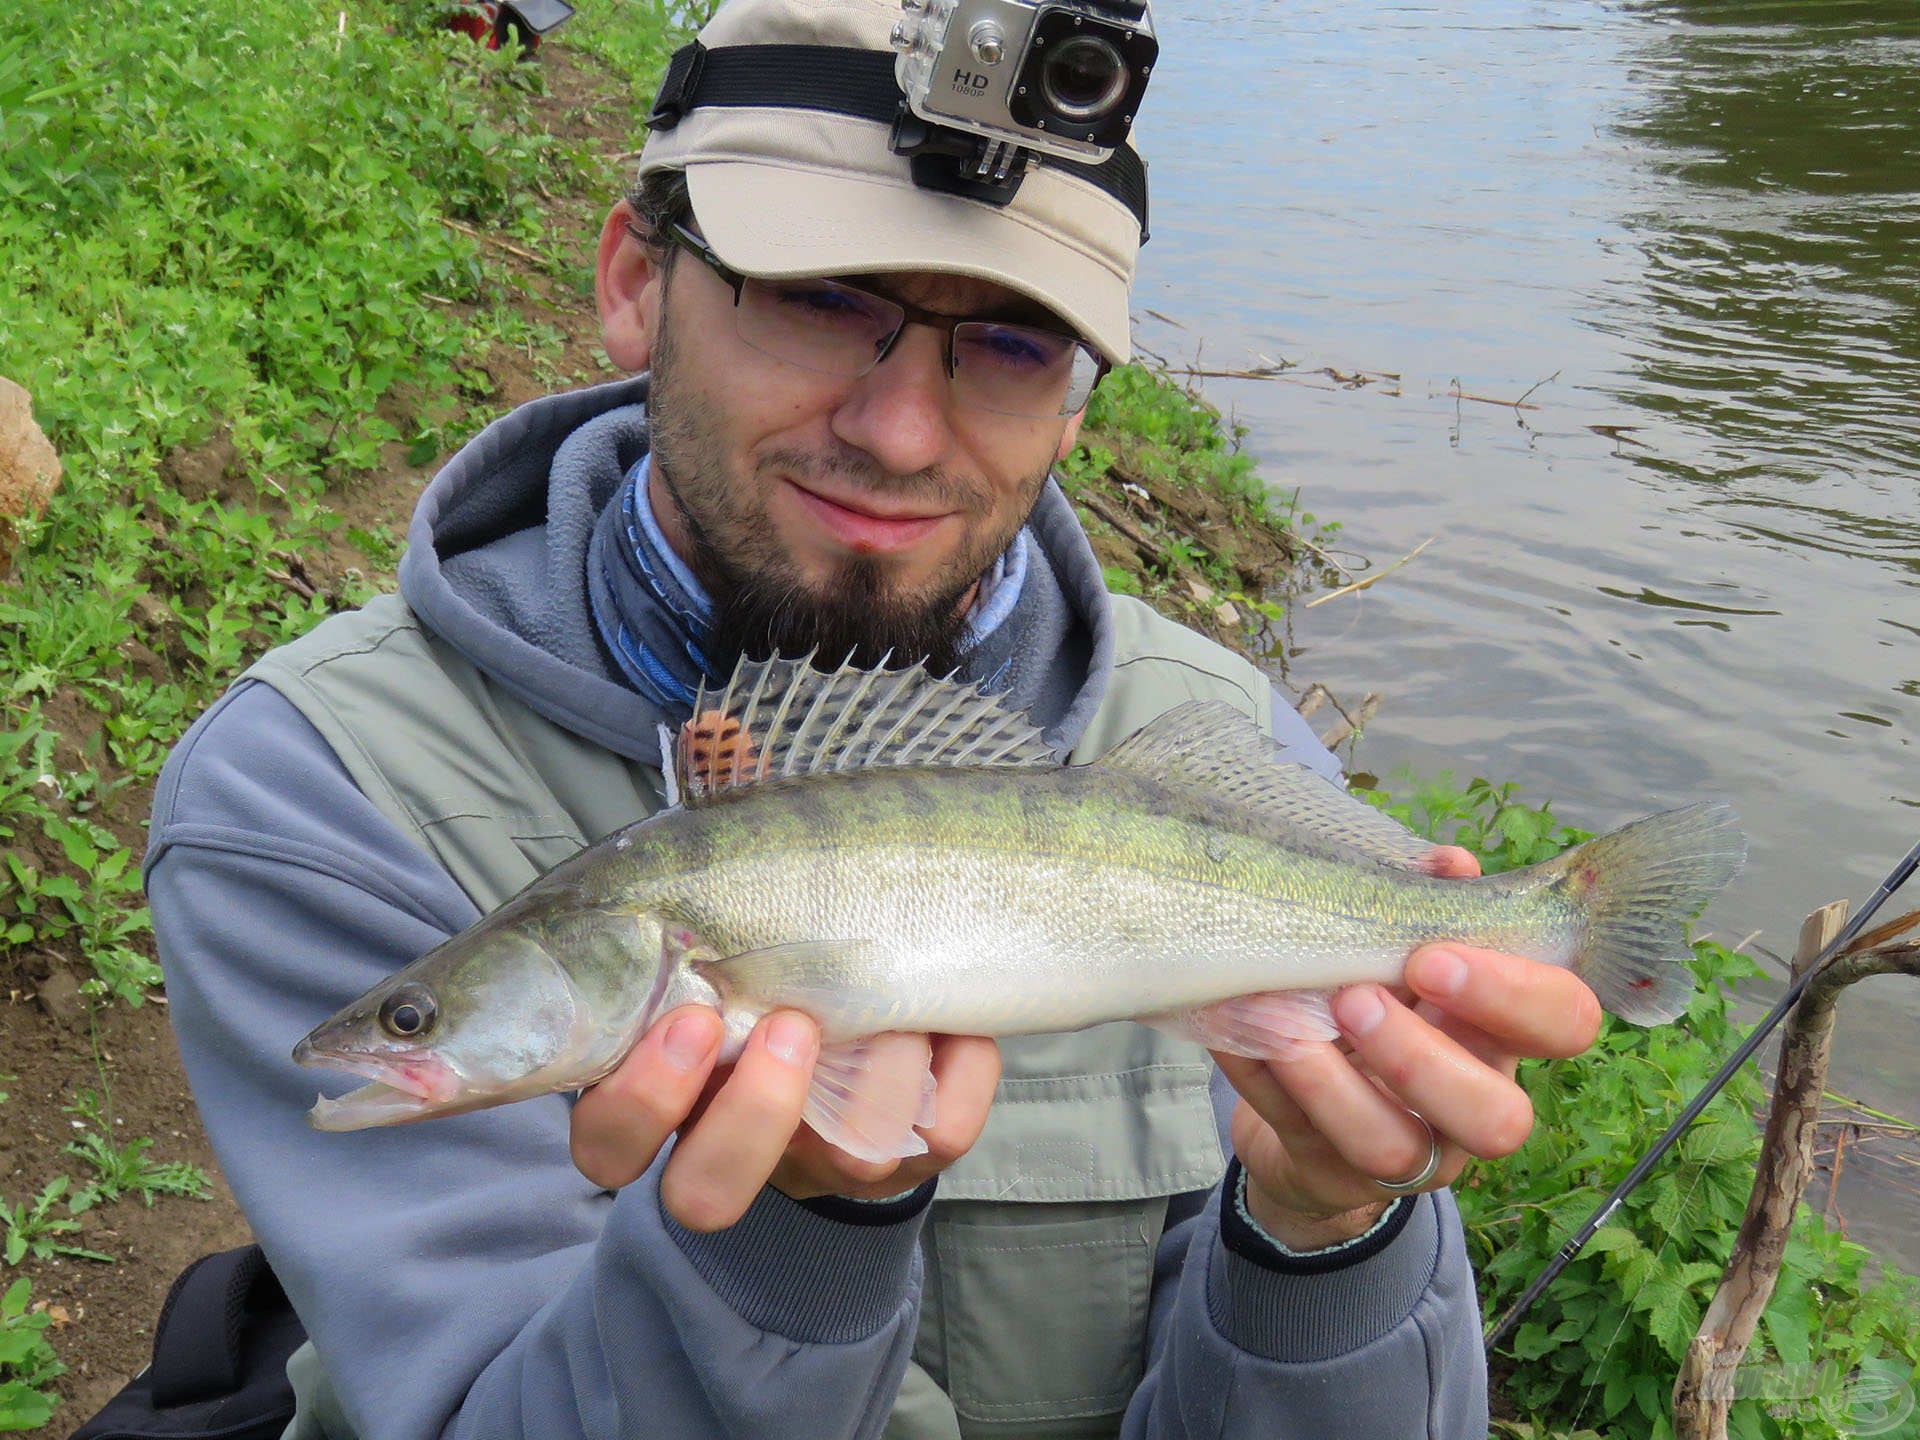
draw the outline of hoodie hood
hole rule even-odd
[[[398,578],[401,596],[426,627],[533,710],[602,747],[649,766],[660,766],[658,725],[678,726],[688,715],[666,711],[630,685],[605,649],[591,610],[588,557],[597,523],[648,446],[646,376],[531,401],[489,425],[453,457],[423,492],[411,522]],[[968,665],[1031,711],[1062,755],[1079,740],[1105,693],[1112,667],[1113,637],[1105,579],[1068,501],[1050,480],[1026,527],[1032,561],[1015,610]]]

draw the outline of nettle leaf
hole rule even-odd
[[[1811,1295],[1807,1289],[1807,1282],[1794,1275],[1783,1274],[1761,1320],[1766,1330],[1766,1336],[1783,1359],[1792,1365],[1805,1365],[1813,1353],[1809,1336],[1812,1330]]]
[[[53,1414],[55,1403],[54,1396],[39,1391],[20,1381],[0,1382],[0,1430],[34,1431],[45,1425]]]

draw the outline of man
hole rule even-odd
[[[897,1165],[855,1161],[798,1124],[819,1034],[792,1011],[763,1020],[736,1064],[717,1073],[718,1019],[695,1007],[662,1017],[619,1070],[574,1103],[561,1095],[403,1129],[317,1135],[304,1122],[312,1081],[286,1057],[306,1029],[587,842],[661,804],[657,726],[686,723],[694,687],[765,646],[928,654],[1008,693],[1063,755],[1085,761],[1184,698],[1223,698],[1327,776],[1335,763],[1247,662],[1107,592],[1050,466],[1072,446],[1098,360],[1124,360],[1139,218],[1124,198],[1076,174],[1042,169],[1007,209],[916,186],[874,119],[738,99],[690,107],[648,144],[637,193],[605,222],[596,280],[607,354],[637,379],[532,403],[477,436],[430,485],[415,516],[398,596],[340,618],[258,663],[182,740],[157,791],[147,879],[184,1062],[224,1169],[313,1339],[295,1360],[300,1436],[1369,1436],[1485,1434],[1485,1376],[1475,1297],[1448,1185],[1468,1156],[1511,1152],[1532,1124],[1513,1057],[1583,1050],[1598,1027],[1594,997],[1564,971],[1450,945],[1414,957],[1410,997],[1359,985],[1334,1004],[1346,1040],[1275,1066],[1221,1058],[1132,1024],[1002,1042],[938,1036],[928,1154]],[[701,34],[708,49],[778,42],[885,50],[884,0],[734,0]],[[1472,874],[1470,857],[1439,851],[1435,869]]]

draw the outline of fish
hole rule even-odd
[[[666,806],[554,866],[490,914],[382,981],[298,1043],[295,1062],[361,1075],[373,1083],[314,1104],[310,1123],[328,1132],[402,1123],[587,1087],[614,1069],[660,1015],[688,1003],[715,1006],[724,1021],[721,1061],[737,1057],[758,1019],[777,1008],[798,1008],[820,1024],[822,1044],[804,1117],[827,1140],[861,1159],[884,1160],[924,1153],[933,1079],[873,1095],[873,1037],[893,1032],[1014,1036],[1136,1020],[1216,1050],[1273,1060],[1337,1035],[1327,1001],[1342,984],[1398,981],[1415,947],[1450,939],[1572,968],[1616,1016],[1648,1025],[1680,1016],[1694,991],[1685,925],[1740,868],[1746,844],[1731,808],[1711,801],[1652,815],[1526,868],[1473,880],[1428,874],[1432,846],[1374,806],[1297,763],[1234,706],[1215,700],[1179,703],[1091,764],[1063,764],[1038,727],[1001,695],[925,669],[823,669],[811,657],[742,661],[717,695],[702,687],[689,723],[661,737]]]

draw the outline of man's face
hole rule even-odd
[[[762,353],[739,339],[731,286],[693,256],[681,253],[663,275],[636,241],[603,238],[599,289],[608,352],[624,369],[652,368],[653,503],[665,532],[717,600],[715,648],[726,650],[809,649],[871,665],[888,650],[948,669],[977,581],[1028,518],[1050,467],[1074,443],[1079,417],[1033,420],[971,410],[954,403],[945,369],[942,337],[926,327],[908,326],[882,364],[858,379],[818,374]],[[969,278],[916,274],[866,278],[864,288],[959,317],[1000,311],[1024,302],[1000,285]],[[608,221],[624,234],[624,205]]]

